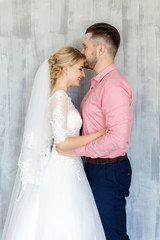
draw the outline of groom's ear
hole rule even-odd
[[[103,55],[106,50],[106,48],[105,44],[100,44],[98,47],[98,52],[99,56]]]

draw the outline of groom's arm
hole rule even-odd
[[[76,155],[90,157],[94,158],[101,157],[113,157],[114,154],[120,153],[122,154],[126,152],[128,148],[131,129],[132,119],[132,96],[131,92],[129,92],[127,88],[117,85],[112,85],[112,86],[103,97],[102,102],[102,110],[104,115],[105,121],[105,127],[107,127],[108,131],[105,135],[98,139],[84,146],[75,149]]]

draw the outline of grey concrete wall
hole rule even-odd
[[[160,240],[160,130],[159,126],[160,120],[160,13],[159,15],[160,4],[160,0],[136,0],[132,1],[126,0],[36,0],[0,0],[0,159],[0,232],[2,229],[17,168],[17,162],[20,149],[26,111],[30,95],[34,75],[40,63],[54,52],[58,48],[65,45],[72,45],[81,49],[81,44],[86,27],[93,23],[102,21],[107,22],[115,26],[119,29],[122,39],[116,62],[117,67],[129,82],[133,90],[134,100],[134,109],[132,135],[128,154],[130,158],[133,170],[133,176],[131,190],[131,194],[127,201],[128,227],[129,236],[133,240]],[[88,71],[86,78],[82,80],[80,88],[71,88],[70,93],[74,102],[78,108],[81,100],[89,86],[89,78],[94,74]]]

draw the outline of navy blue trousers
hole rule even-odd
[[[101,219],[107,240],[130,240],[126,232],[126,201],[125,197],[129,196],[129,189],[131,181],[131,168],[130,163],[128,158],[114,163],[99,165],[87,163],[85,165],[85,171],[91,187],[97,206]]]

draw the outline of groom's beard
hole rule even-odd
[[[97,59],[96,52],[93,52],[88,60],[87,58],[86,61],[84,65],[84,67],[88,69],[92,69],[92,71],[97,63]]]

